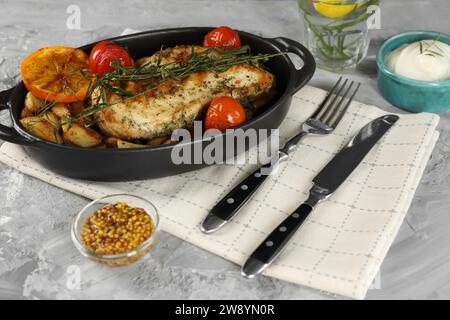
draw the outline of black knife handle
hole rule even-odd
[[[237,214],[240,209],[251,197],[267,178],[268,176],[267,172],[264,174],[262,174],[262,169],[270,170],[271,166],[271,161],[256,170],[250,175],[242,181],[236,186],[212,209],[210,214],[213,214],[225,221],[229,221],[231,219]]]
[[[257,248],[251,255],[249,260],[253,258],[265,265],[270,264],[281,252],[287,243],[296,232],[306,219],[313,209],[311,205],[303,203],[275,229],[269,235]]]

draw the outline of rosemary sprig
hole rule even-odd
[[[149,62],[140,66],[130,67],[121,67],[119,63],[113,61],[112,65],[115,69],[112,73],[107,73],[93,83],[90,87],[87,94],[87,98],[93,98],[94,91],[96,93],[96,101],[91,107],[87,108],[77,116],[65,120],[65,123],[72,123],[113,105],[106,100],[108,93],[112,93],[127,97],[135,97],[144,94],[150,90],[154,89],[159,83],[170,80],[178,81],[182,81],[189,77],[193,73],[204,71],[210,71],[218,73],[224,72],[234,65],[243,64],[257,64],[265,62],[274,57],[287,54],[286,52],[271,54],[265,54],[251,55],[249,46],[243,46],[237,49],[225,50],[218,48],[209,48],[201,52],[195,52],[193,47],[191,54],[184,61],[178,62],[162,63],[161,54],[155,62]],[[128,82],[149,82],[144,90],[139,92],[130,91],[122,88],[119,83]]]
[[[45,102],[43,107],[38,111],[38,115],[44,114],[50,109],[54,106],[55,106],[57,102],[55,101],[51,101],[53,102]]]
[[[438,42],[441,36],[441,34],[439,34],[424,50],[424,46],[423,41],[420,41],[419,44],[420,54],[422,54],[434,57],[440,56],[441,57],[443,56],[442,51],[442,50],[436,43]],[[439,51],[441,51],[441,52],[437,52],[436,50],[432,50],[430,49],[434,47]]]

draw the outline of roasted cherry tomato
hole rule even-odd
[[[241,41],[238,33],[234,30],[230,28],[225,26],[220,27],[215,29],[211,31],[205,36],[203,46],[208,47],[234,48],[237,48],[241,46]]]
[[[229,128],[233,128],[240,125],[246,121],[246,115],[245,111],[243,107],[238,101],[231,97],[227,96],[223,96],[213,100],[210,105],[207,111],[205,121],[205,129],[218,129],[223,131]]]
[[[92,50],[89,59],[90,69],[96,74],[100,76],[104,75],[106,73],[114,71],[115,69],[111,64],[119,62],[122,67],[130,67],[134,65],[134,61],[130,56],[126,49],[115,43],[111,41],[103,41],[96,44]]]

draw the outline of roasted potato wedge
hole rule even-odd
[[[172,141],[171,138],[171,137],[168,138],[161,144],[166,145],[176,143],[176,141]]]
[[[25,118],[34,116],[33,112],[31,112],[28,108],[24,107],[21,112],[20,118],[22,119]]]
[[[74,117],[78,116],[86,107],[86,105],[82,102],[71,103],[71,115]],[[89,124],[93,123],[94,119],[93,116],[86,116],[79,120],[85,124]]]
[[[147,146],[145,145],[137,144],[125,141],[118,139],[117,140],[117,146],[119,149],[136,148],[142,148]]]
[[[37,113],[40,110],[45,106],[45,102],[42,100],[38,98],[37,98],[29,92],[28,92],[25,98],[24,107],[33,113]]]
[[[44,140],[50,141],[55,143],[62,144],[63,141],[59,132],[50,121],[42,116],[36,116],[24,118],[20,120],[21,124],[25,127],[27,131],[35,136]]]
[[[65,126],[65,131],[63,130],[63,139],[66,144],[68,144],[83,147],[94,147],[102,143],[103,139],[99,133],[93,129],[84,127],[81,123],[77,123]]]
[[[71,103],[72,109],[72,115],[75,116],[79,115],[85,108],[85,104],[82,102]]]
[[[149,140],[147,144],[150,146],[158,146],[164,144],[164,143],[168,138],[170,141],[170,136],[160,136],[162,137],[157,137]]]
[[[65,132],[67,132],[67,131],[70,127],[71,125],[66,123],[61,125],[62,130],[63,134]]]
[[[146,147],[146,145],[144,145],[133,143],[118,139],[114,137],[109,137],[105,139],[104,142],[107,148],[118,148],[122,149],[133,148],[139,148]]]
[[[65,120],[70,118],[71,116],[71,109],[70,105],[61,103],[56,103],[51,109],[52,113],[58,118],[61,120]]]
[[[118,139],[114,137],[109,137],[104,140],[104,142],[106,147],[109,148],[117,148],[117,141]]]
[[[51,112],[47,112],[43,114],[36,117],[40,117],[44,119],[45,119],[50,122],[55,129],[55,130],[59,131],[61,128],[61,124],[58,118]]]

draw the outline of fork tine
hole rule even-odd
[[[353,100],[361,85],[359,82],[356,88],[349,99],[348,99],[347,103],[342,110],[337,118],[332,124],[331,126],[334,128],[336,127],[341,120],[344,115],[348,109]]]
[[[342,85],[336,93],[333,99],[329,105],[325,108],[323,114],[322,114],[315,119],[321,122],[324,122],[324,119],[326,119],[331,111],[332,111],[336,103],[336,102],[340,95],[342,91],[346,86],[348,82],[348,79],[346,79]]]
[[[340,110],[343,103],[347,97],[354,84],[354,82],[353,80],[350,84],[350,86],[346,89],[344,94],[340,97],[340,99],[337,103],[335,107],[333,108],[332,112],[328,115],[326,119],[323,119],[323,122],[328,126],[334,128],[332,125],[334,123],[334,119],[338,112]]]
[[[337,88],[342,80],[342,76],[341,76],[330,91],[326,97],[320,105],[315,112],[311,117],[312,118],[317,119],[323,112],[328,102],[333,95],[334,92]]]

